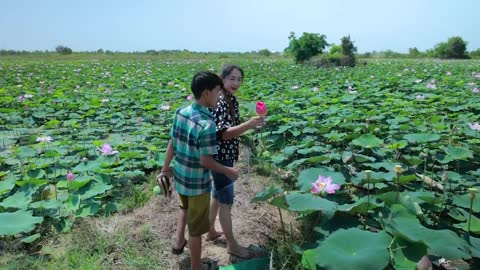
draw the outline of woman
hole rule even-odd
[[[239,151],[239,136],[248,130],[263,126],[265,122],[264,118],[259,116],[253,117],[244,123],[240,123],[239,106],[235,95],[243,82],[244,74],[243,70],[237,65],[225,65],[222,69],[221,76],[224,84],[224,88],[218,99],[217,104],[213,111],[217,129],[217,154],[213,156],[215,160],[225,166],[233,167],[234,163],[238,161]],[[234,199],[234,182],[225,175],[212,172],[214,184],[210,209],[210,229],[206,239],[212,241],[223,234],[216,231],[214,226],[216,217],[218,212],[221,226],[227,242],[227,252],[231,255],[243,258],[250,258],[254,256],[248,249],[239,245],[233,236],[231,211]]]

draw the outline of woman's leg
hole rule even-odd
[[[253,255],[248,249],[239,245],[234,236],[233,231],[232,221],[231,214],[232,204],[225,204],[219,203],[219,218],[225,237],[227,241],[227,252],[232,255],[242,258],[251,258]]]
[[[222,232],[218,232],[215,228],[215,222],[218,212],[219,205],[218,200],[214,197],[212,196],[211,200],[209,216],[210,226],[208,234],[207,232],[206,240],[208,241],[212,241],[216,239],[224,233]]]

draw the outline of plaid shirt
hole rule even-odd
[[[179,194],[187,196],[194,196],[209,192],[211,191],[211,186],[210,171],[200,165],[200,159],[201,155],[212,155],[217,153],[216,132],[216,127],[213,116],[206,108],[201,106],[194,102],[188,107],[177,109],[175,116],[171,136],[173,140],[173,146],[175,159],[174,172],[175,187]]]

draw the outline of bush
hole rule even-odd
[[[466,49],[467,44],[462,38],[458,36],[454,36],[454,37],[449,38],[447,42],[442,42],[437,44],[434,49],[435,54],[435,58],[436,57],[444,59],[467,59],[468,57]]]
[[[305,61],[316,55],[321,54],[325,48],[330,45],[326,41],[326,36],[315,33],[308,33],[304,32],[302,36],[297,39],[294,32],[291,32],[288,38],[290,39],[289,46],[284,51],[293,55],[297,63]]]
[[[269,55],[270,57],[272,53],[267,49],[261,49],[263,50],[259,50],[258,53],[259,54],[263,56],[269,57]]]
[[[476,49],[478,50],[473,51],[472,50],[469,54],[471,58],[475,58],[476,59],[480,58],[480,48]]]
[[[72,54],[73,50],[68,47],[61,45],[60,45],[56,47],[56,52],[61,53],[59,54],[67,55]]]
[[[342,52],[342,47],[340,45],[332,44],[332,46],[330,48],[329,53],[332,54],[338,54]]]
[[[342,54],[338,53],[333,53],[335,54],[325,54],[318,56],[317,56],[306,62],[307,64],[315,66],[318,68],[330,68],[340,66],[355,66],[355,59],[349,56],[346,56]]]

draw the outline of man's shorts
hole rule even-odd
[[[217,173],[212,171],[212,175],[214,184],[214,187],[212,192],[212,196],[216,199],[222,204],[232,205],[234,201],[234,182],[225,175],[220,173]],[[216,161],[221,164],[228,167],[233,167],[233,161]]]
[[[204,194],[193,196],[187,196],[179,194],[181,202],[180,208],[181,208],[187,211],[187,215],[186,219],[189,233],[190,236],[196,237],[208,232],[210,224],[209,221],[210,194],[211,193],[204,193]]]

